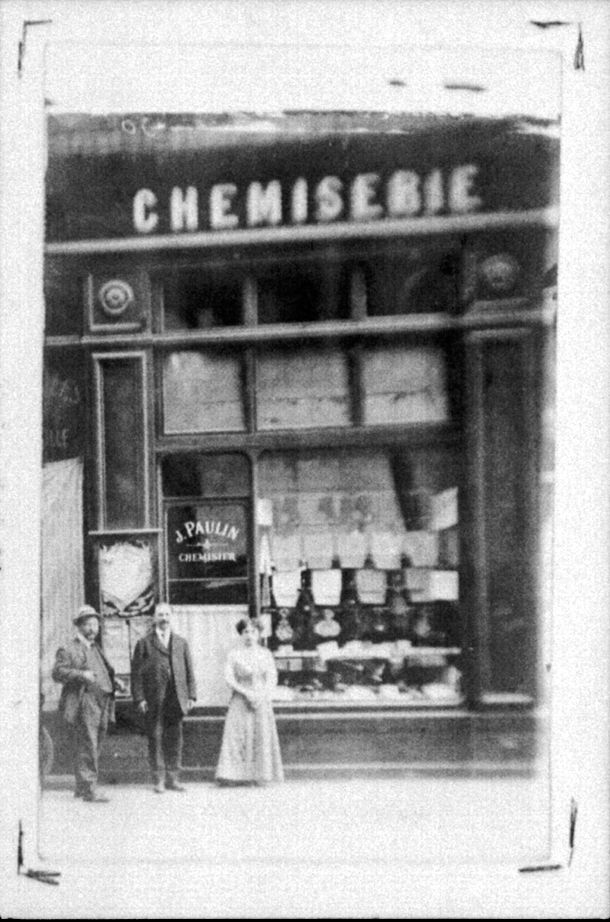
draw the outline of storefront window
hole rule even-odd
[[[233,497],[250,495],[250,469],[247,457],[238,453],[207,454],[197,453],[177,453],[164,458],[162,462],[162,473],[163,495],[167,497]]]
[[[202,270],[192,269],[176,272],[163,280],[163,326],[165,330],[192,329],[205,329],[218,326],[228,326],[239,325],[242,320],[242,283],[239,277]]]
[[[345,318],[349,316],[349,307],[345,279],[337,263],[327,263],[308,267],[302,265],[274,268],[273,274],[260,276],[257,280],[258,324],[279,323],[301,323]]]
[[[463,245],[460,241],[445,237],[440,241],[420,243],[416,242],[411,243],[398,253],[386,252],[377,254],[375,260],[367,264],[367,275],[369,283],[368,298],[368,312],[370,316],[389,315],[401,315],[415,313],[453,312],[459,307],[463,252]]]
[[[262,610],[269,622],[270,646],[274,649],[280,673],[279,699],[289,701],[329,701],[337,703],[455,704],[462,700],[461,677],[462,632],[459,607],[458,462],[453,451],[437,449],[371,451],[352,450],[267,453],[260,458],[258,520]]]
[[[339,349],[322,347],[304,348],[300,345],[284,347],[259,355],[257,363],[257,427],[262,430],[322,428],[337,426],[346,426],[350,424],[350,402],[347,364],[345,356]]]
[[[98,424],[100,511],[100,524],[108,528],[132,528],[145,525],[147,515],[145,418],[143,371],[143,359],[141,355],[114,357],[101,354],[96,359],[96,377],[99,409]]]
[[[222,353],[191,351],[176,351],[166,356],[163,361],[164,429],[166,433],[197,432],[243,431],[245,427],[241,380],[241,363],[238,357]]]

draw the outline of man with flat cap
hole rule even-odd
[[[194,705],[196,700],[196,685],[188,643],[172,631],[171,623],[172,611],[168,603],[159,603],[155,609],[151,631],[137,642],[134,652],[132,666],[132,694],[137,711],[144,715],[148,744],[149,764],[156,793],[186,790],[179,783],[183,739],[182,724],[184,717]]]
[[[114,671],[97,642],[100,628],[100,617],[92,606],[82,605],[72,620],[78,632],[70,644],[57,650],[52,676],[55,681],[63,685],[59,706],[59,712],[71,730],[75,784],[75,796],[92,803],[105,803],[109,799],[96,791],[99,755],[109,721],[114,719],[114,690],[124,690],[122,682],[115,678]]]

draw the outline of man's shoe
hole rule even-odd
[[[80,790],[75,790],[74,793],[74,798],[83,798],[85,794],[85,792]]]
[[[154,792],[159,794],[164,793],[165,789],[162,782],[160,781],[159,781],[154,784],[153,789]]]
[[[95,803],[108,803],[110,799],[101,794],[94,792],[87,792],[82,795],[82,799],[86,802]]]
[[[170,791],[181,792],[185,792],[186,788],[175,781],[166,781],[165,788]]]

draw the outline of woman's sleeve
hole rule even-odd
[[[225,680],[229,687],[240,694],[247,697],[247,691],[238,681],[235,673],[234,662],[234,658],[232,653],[229,653],[226,661],[224,675]]]

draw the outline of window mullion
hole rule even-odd
[[[351,344],[347,351],[351,415],[352,425],[358,427],[363,425],[364,414],[363,410],[364,404],[364,397],[362,371],[363,365],[363,350],[361,341],[357,341]]]

